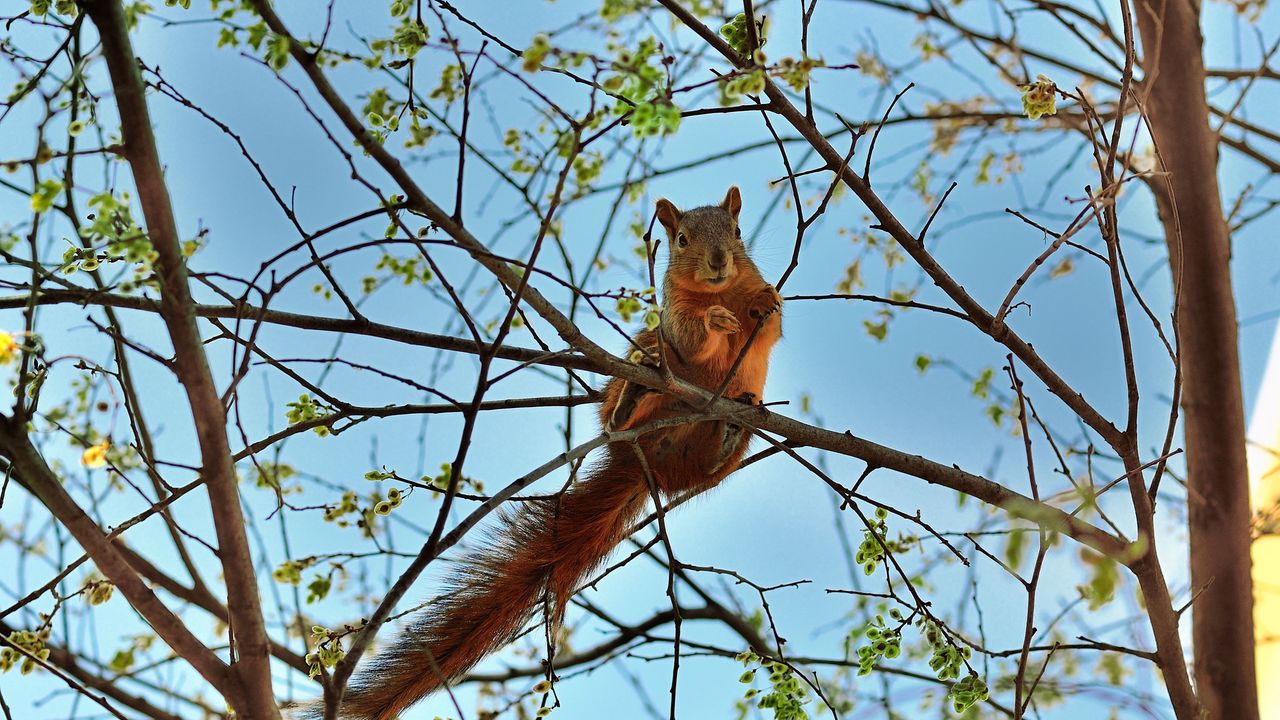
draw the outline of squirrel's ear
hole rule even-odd
[[[739,189],[736,185],[730,187],[725,197],[720,206],[732,216],[736,222],[742,206],[742,202]]]
[[[677,227],[682,216],[681,212],[675,205],[665,198],[662,198],[657,201],[657,208],[656,212],[658,220],[667,231],[670,236],[673,237],[677,234]]]

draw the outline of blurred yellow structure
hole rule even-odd
[[[1257,672],[1261,720],[1280,720],[1280,535],[1271,534],[1255,540],[1252,550],[1253,574],[1255,593],[1255,619]],[[1277,327],[1263,381],[1258,393],[1249,429],[1250,444],[1248,458],[1253,506],[1257,510],[1276,508],[1280,500],[1280,327]]]

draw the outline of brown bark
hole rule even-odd
[[[1258,717],[1255,674],[1249,522],[1249,495],[1245,456],[1245,428],[1238,354],[1236,311],[1230,271],[1230,239],[1221,204],[1217,173],[1217,139],[1209,124],[1198,4],[1190,0],[1139,0],[1137,16],[1143,51],[1145,110],[1166,176],[1156,194],[1167,239],[1177,299],[1177,324],[1183,379],[1182,400],[1188,468],[1190,563],[1193,592],[1200,592],[1192,609],[1196,689],[1208,717],[1225,720],[1252,720]]]

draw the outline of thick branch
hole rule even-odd
[[[205,355],[196,323],[181,243],[156,145],[141,78],[129,36],[123,7],[118,0],[92,0],[81,3],[97,27],[115,94],[124,140],[124,154],[131,167],[152,246],[157,254],[155,268],[161,287],[161,312],[174,348],[176,371],[186,391],[201,451],[201,475],[207,487],[228,595],[235,655],[233,669],[241,681],[245,694],[232,702],[244,715],[265,720],[279,717],[272,687],[269,645],[237,487],[236,477],[227,434],[225,412]]]
[[[387,324],[349,319],[323,317],[262,308],[246,304],[237,306],[197,304],[193,308],[197,317],[253,320],[280,326],[374,337],[406,344],[474,354],[488,353],[498,358],[527,363],[600,372],[601,365],[570,351],[560,353],[507,346],[479,345],[469,339],[418,331]],[[78,290],[42,290],[34,302],[38,305],[73,304],[82,305],[96,305],[154,312],[160,312],[160,303],[149,298],[108,293],[90,289]],[[29,295],[0,297],[0,309],[27,307]]]
[[[1154,193],[1166,234],[1175,291],[1175,320],[1181,369],[1187,467],[1188,522],[1192,589],[1202,591],[1192,610],[1196,689],[1208,717],[1250,720],[1259,717],[1255,673],[1249,491],[1236,314],[1230,265],[1231,243],[1221,204],[1216,137],[1210,127],[1198,4],[1183,0],[1140,0],[1136,4],[1137,23],[1143,43],[1143,64],[1147,77],[1147,115],[1167,191]]]

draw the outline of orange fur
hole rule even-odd
[[[399,638],[372,661],[348,692],[341,716],[371,720],[390,720],[419,699],[463,675],[483,657],[514,639],[540,607],[552,628],[559,624],[571,595],[622,539],[650,498],[649,478],[664,495],[709,489],[738,468],[751,435],[730,421],[716,420],[680,425],[646,434],[636,442],[651,473],[647,477],[631,443],[608,445],[601,460],[557,499],[520,503],[517,512],[506,514],[487,545],[463,560],[464,568],[453,575],[448,590],[409,624]],[[718,389],[757,325],[764,322],[726,389],[726,397],[762,397],[770,350],[781,336],[780,299],[749,258],[738,233],[737,215],[742,202],[735,186],[720,205],[680,212],[670,202],[659,200],[658,214],[671,240],[671,260],[665,276],[663,317],[659,328],[673,374],[710,390]],[[619,430],[689,413],[691,409],[664,395],[614,379],[607,384],[599,413],[602,425]],[[646,330],[633,340],[641,348],[657,348],[659,332]],[[731,315],[714,321],[707,312],[716,305]]]

